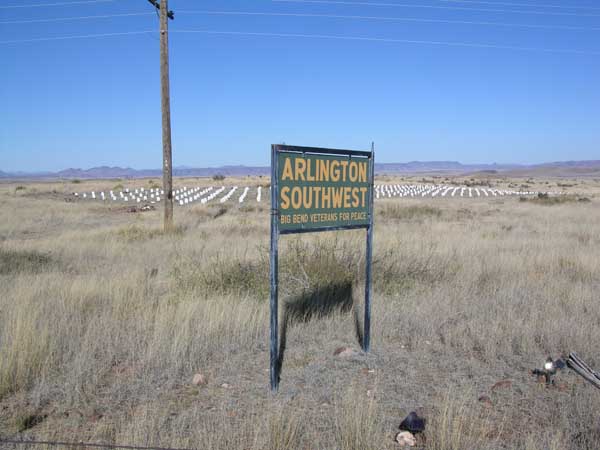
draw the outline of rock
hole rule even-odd
[[[559,383],[555,383],[554,386],[558,391],[563,392],[565,392],[570,389],[569,388],[568,384],[565,382],[557,382]]]
[[[200,373],[197,373],[193,376],[192,383],[195,386],[201,386],[206,385],[208,381],[206,376]]]
[[[478,398],[478,401],[484,405],[486,407],[491,408],[493,407],[493,403],[489,396],[485,395],[483,395]]]
[[[509,388],[512,387],[512,381],[510,380],[501,380],[494,384],[491,389],[493,391],[495,391],[499,389]]]
[[[230,389],[231,387],[231,385],[227,383],[222,383],[221,386],[221,388],[226,389]]]
[[[537,383],[543,384],[547,384],[547,376],[544,374],[538,374],[537,373],[536,378]]]
[[[408,431],[402,431],[398,433],[397,432],[395,439],[395,440],[400,446],[405,447],[412,447],[416,446],[416,439],[414,435],[410,432]]]
[[[359,353],[358,352],[350,347],[338,347],[334,352],[334,356],[339,356],[337,357],[343,358],[355,356]]]
[[[399,429],[402,431],[408,431],[415,434],[422,432],[425,430],[426,419],[420,417],[417,413],[413,411],[400,423]]]

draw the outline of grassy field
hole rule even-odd
[[[217,203],[175,209],[177,230],[168,236],[161,232],[161,210],[132,214],[124,207],[84,201],[65,202],[73,191],[149,185],[147,180],[0,184],[0,438],[41,439],[208,449],[393,449],[397,426],[407,413],[416,409],[428,419],[424,448],[433,450],[544,449],[600,449],[600,392],[568,371],[560,372],[551,388],[538,383],[528,370],[541,366],[546,357],[574,352],[600,370],[600,180],[514,180],[485,180],[498,189],[526,184],[533,189],[562,190],[574,194],[558,200],[506,198],[386,199],[375,203],[372,353],[360,353],[356,325],[361,322],[365,232],[352,231],[281,238],[281,310],[286,342],[279,393],[273,396],[268,390],[268,272],[269,224],[268,203]],[[348,345],[359,351],[353,357],[334,356],[335,349]],[[192,377],[200,371],[208,380],[207,385],[192,385]],[[247,185],[267,183],[266,179],[236,180]],[[377,182],[401,182],[391,176]],[[186,180],[197,186],[210,181]]]

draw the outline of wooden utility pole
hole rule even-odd
[[[162,127],[163,161],[163,179],[164,201],[164,230],[168,232],[173,229],[173,199],[172,176],[172,151],[171,134],[170,101],[169,64],[168,47],[168,19],[174,20],[173,12],[168,10],[168,0],[147,0],[152,4],[160,11],[159,31],[160,33],[160,67],[161,89]]]

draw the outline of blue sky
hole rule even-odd
[[[456,160],[466,163],[530,163],[578,159],[600,159],[600,5],[590,0],[563,2],[555,0],[450,1],[438,0],[371,0],[317,3],[262,0],[169,0],[177,18],[170,25],[173,156],[175,166],[268,165],[271,143],[366,149],[375,140],[378,162],[399,162],[415,160]],[[30,39],[158,30],[156,14],[50,22],[6,23],[14,21],[153,12],[147,0],[79,2],[72,0],[11,0],[0,5],[0,56],[4,62],[0,75],[0,170],[47,170],[104,165],[159,169],[162,163],[158,33],[6,43]],[[300,16],[208,14],[199,11],[305,14]],[[200,30],[266,34],[267,35],[183,33]],[[379,41],[312,37],[306,35],[383,39]],[[446,43],[484,44],[492,47],[450,45]],[[5,7],[52,4],[54,6],[9,8]],[[353,19],[323,16],[362,16]]]

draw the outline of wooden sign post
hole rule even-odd
[[[373,219],[374,145],[370,151],[359,151],[303,147],[283,145],[272,145],[271,160],[271,233],[270,256],[270,382],[272,390],[276,390],[279,384],[278,343],[278,245],[279,235],[297,233],[353,229],[366,229],[366,256],[365,307],[363,345],[364,352],[370,350],[370,314],[372,278],[371,274]]]

